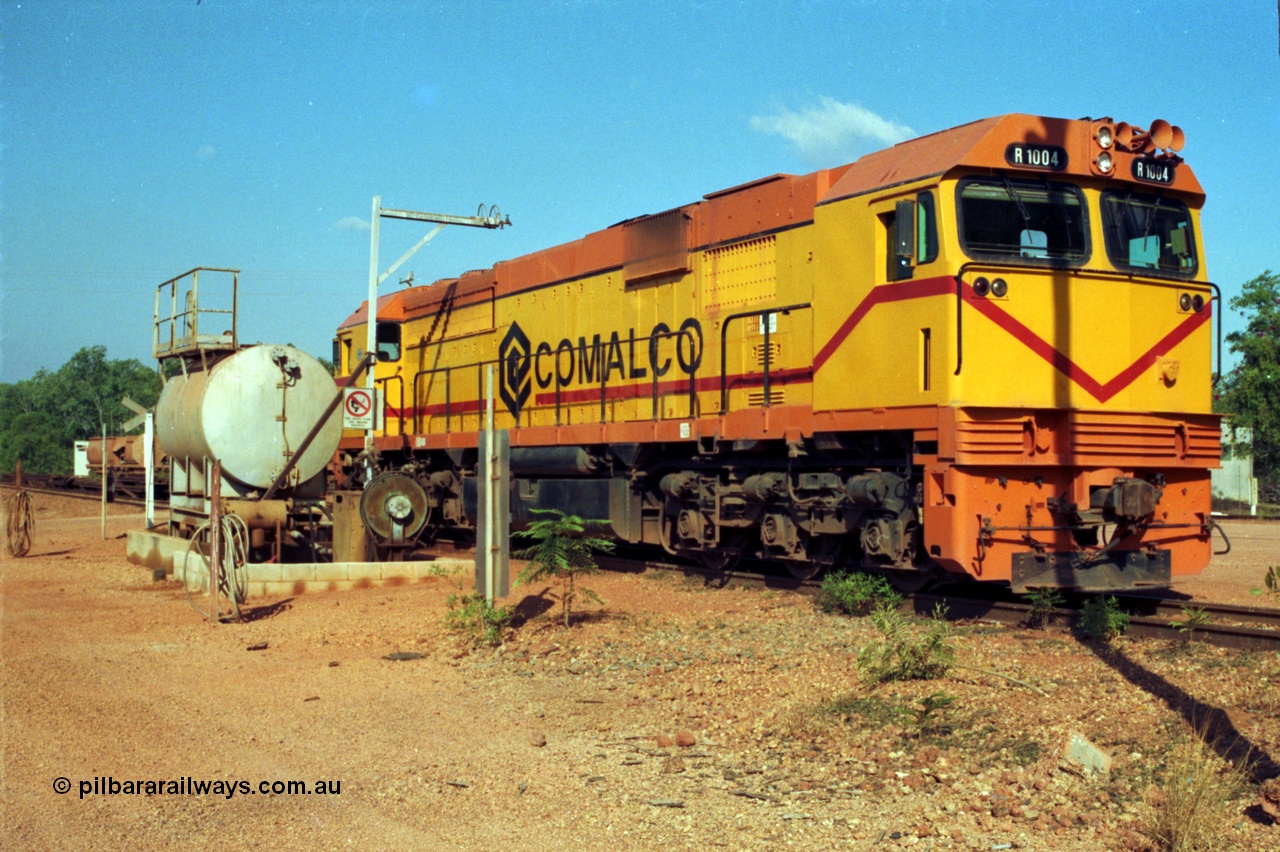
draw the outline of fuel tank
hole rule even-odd
[[[326,368],[313,357],[290,345],[260,345],[246,348],[217,362],[209,370],[170,377],[157,402],[155,422],[157,437],[164,452],[173,459],[221,459],[223,475],[252,489],[265,489],[273,483],[338,391],[334,380]],[[337,449],[342,429],[341,408],[334,412],[291,473],[289,485],[305,481],[322,471]]]

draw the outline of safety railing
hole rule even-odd
[[[155,295],[153,318],[153,355],[157,360],[197,352],[234,351],[238,348],[237,331],[238,270],[206,267],[198,267],[158,285]],[[230,308],[202,307],[200,303],[200,275],[202,273],[231,274],[230,295]],[[202,324],[207,330],[219,316],[229,316],[229,323],[219,323],[224,329],[212,334],[200,332]],[[167,303],[167,314],[162,312]]]
[[[1223,305],[1220,286],[1212,282],[1192,280],[1171,280],[1142,278],[1141,284],[1175,288],[1190,288],[1206,286],[1212,289],[1214,295],[1208,304],[1216,323],[1216,340],[1214,352],[1216,356],[1216,369],[1212,375],[1212,386],[1216,387],[1222,376],[1222,329]],[[984,261],[968,261],[960,266],[954,276],[956,301],[955,350],[955,376],[960,376],[963,364],[963,313],[965,274],[973,267],[992,268],[1009,268],[1019,271],[1024,268]],[[1071,267],[1065,271],[1079,275],[1087,274],[1127,279],[1131,281],[1141,278],[1136,273],[1107,269],[1083,267]]]

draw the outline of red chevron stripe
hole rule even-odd
[[[954,292],[954,279],[949,277],[908,281],[900,284],[876,286],[864,298],[814,358],[813,369],[815,374],[844,342],[869,311],[878,304],[942,295]]]
[[[1104,403],[1134,382],[1139,376],[1211,318],[1212,302],[1202,311],[1188,316],[1135,361],[1110,380],[1104,384],[1009,313],[995,300],[977,296],[967,282],[962,284],[963,301],[977,310],[1100,402]],[[935,278],[873,287],[817,354],[813,367],[815,373],[830,359],[871,309],[880,304],[954,293],[955,278]]]
[[[1211,318],[1212,302],[1203,311],[1189,315],[1136,360],[1105,384],[1101,382],[1010,314],[997,301],[977,296],[966,282],[963,289],[965,303],[973,307],[1099,401],[1105,403],[1131,384],[1143,373]]]

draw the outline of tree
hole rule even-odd
[[[15,470],[17,461],[22,460],[24,471],[32,473],[65,473],[71,471],[73,464],[73,440],[68,438],[62,423],[56,415],[46,412],[22,412],[6,422],[7,427],[0,435],[0,471],[11,472]]]
[[[535,513],[551,515],[548,519],[534,521],[528,530],[517,533],[517,537],[527,538],[534,542],[531,546],[512,554],[530,561],[517,579],[517,585],[549,579],[559,580],[562,587],[560,597],[565,627],[569,627],[572,602],[580,593],[599,603],[599,597],[591,590],[578,586],[577,577],[599,571],[592,555],[597,552],[612,552],[615,543],[607,539],[590,537],[585,534],[587,526],[602,526],[602,521],[585,521],[581,518],[555,509],[548,510],[532,509]]]
[[[156,373],[135,359],[108,361],[104,345],[82,348],[55,372],[40,370],[30,379],[11,384],[0,384],[0,471],[13,471],[17,459],[22,459],[25,470],[35,473],[70,473],[73,461],[72,442],[100,435],[105,423],[108,434],[120,434],[123,422],[134,415],[119,402],[126,395],[145,406],[154,406],[162,384]]]
[[[1248,320],[1246,330],[1229,333],[1226,337],[1229,351],[1239,356],[1239,363],[1226,375],[1220,402],[1221,408],[1236,415],[1236,424],[1252,430],[1252,451],[1257,475],[1262,479],[1280,474],[1280,275],[1268,270],[1243,285],[1240,295],[1232,298],[1228,305]]]

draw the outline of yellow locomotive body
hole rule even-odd
[[[1204,568],[1210,556],[1209,471],[1220,459],[1218,419],[1211,411],[1213,285],[1206,280],[1198,223],[1204,192],[1178,155],[1182,133],[1159,121],[1147,132],[1113,121],[1005,115],[908,141],[847,165],[802,176],[778,175],[705,196],[700,202],[612,226],[580,240],[379,299],[377,383],[385,389],[386,427],[374,440],[384,465],[408,469],[433,512],[430,528],[470,527],[473,466],[486,363],[496,366],[497,427],[512,430],[515,512],[551,506],[610,520],[616,535],[721,566],[743,555],[784,561],[798,576],[835,564],[882,570],[905,587],[945,571],[1025,587],[1113,589],[1163,585]],[[367,312],[364,305],[340,327],[335,346],[341,374],[363,355]],[[354,433],[343,442],[350,456],[363,444]]]

